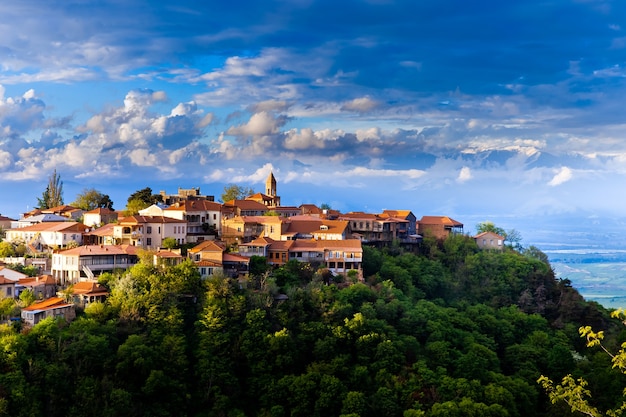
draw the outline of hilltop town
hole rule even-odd
[[[235,199],[222,203],[214,202],[214,196],[202,196],[199,188],[179,189],[176,195],[161,194],[163,203],[154,204],[130,216],[104,207],[87,211],[68,205],[36,210],[26,213],[18,220],[0,218],[0,225],[5,232],[4,242],[22,249],[22,256],[5,258],[4,263],[36,269],[35,278],[3,266],[0,272],[0,295],[18,298],[23,290],[30,290],[37,299],[45,301],[23,309],[22,318],[31,325],[50,315],[74,316],[72,300],[82,306],[91,302],[104,300],[108,292],[96,280],[103,273],[126,269],[139,262],[141,253],[149,253],[155,265],[176,265],[188,259],[194,263],[203,279],[218,274],[238,279],[247,278],[251,259],[256,256],[264,258],[268,265],[276,267],[293,260],[307,263],[316,268],[325,268],[332,276],[342,275],[354,281],[362,280],[363,244],[380,248],[396,244],[414,251],[425,236],[444,240],[449,234],[463,234],[463,224],[446,216],[423,215],[418,221],[415,214],[408,209],[386,210],[380,213],[351,212],[346,213],[305,203],[298,207],[282,205],[274,175],[270,172],[265,185],[265,193],[255,193],[243,199]],[[474,237],[479,247],[502,251],[504,238],[492,232],[485,232]],[[70,287],[72,297],[61,296]]]

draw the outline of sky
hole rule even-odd
[[[575,228],[583,222],[613,225],[623,222],[626,192],[626,3],[620,0],[419,1],[365,0],[163,1],[3,0],[0,9],[0,213],[15,218],[36,205],[54,169],[63,181],[65,203],[71,203],[82,190],[90,187],[110,196],[116,209],[123,209],[130,194],[145,187],[173,194],[179,188],[200,187],[202,193],[219,197],[226,184],[233,183],[263,191],[266,177],[273,171],[283,205],[325,204],[342,211],[379,212],[384,209],[411,209],[419,219],[423,215],[449,215],[472,229],[476,223],[487,220],[531,234],[541,224]]]

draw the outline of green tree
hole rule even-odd
[[[233,200],[237,200],[244,199],[249,196],[255,194],[254,188],[249,187],[245,187],[234,184],[229,184],[224,187],[223,193],[221,195],[221,202],[227,202]]]
[[[15,255],[15,250],[13,244],[9,242],[0,242],[0,258],[11,257]]]
[[[156,203],[163,202],[163,197],[159,194],[153,194],[152,190],[149,186],[145,188],[137,191],[133,193],[129,196],[127,201],[130,203],[133,200],[139,200],[143,202],[148,206]]]
[[[21,292],[19,296],[20,303],[22,307],[27,307],[34,303],[36,299],[36,298],[32,290],[28,289],[26,289]]]
[[[485,222],[478,223],[476,226],[477,233],[491,232],[506,237],[506,232],[503,228],[499,227],[496,226],[493,222],[489,221],[485,221]]]
[[[163,239],[162,243],[162,247],[170,250],[176,248],[177,244],[177,242],[175,238],[171,237],[166,237],[168,238]]]
[[[71,205],[79,208],[86,211],[92,210],[98,208],[104,208],[113,209],[113,203],[108,195],[104,194],[97,190],[93,188],[86,188],[76,196],[76,199]]]
[[[49,178],[48,185],[43,193],[41,198],[38,198],[38,207],[41,209],[46,209],[62,205],[64,204],[63,197],[63,183],[60,178],[60,176],[55,169]]]
[[[124,211],[124,215],[129,216],[138,214],[139,211],[144,209],[150,206],[150,203],[146,203],[146,202],[140,199],[134,199],[129,201],[128,202],[128,203],[125,210]]]
[[[592,393],[588,388],[588,383],[583,377],[575,378],[571,373],[562,378],[561,382],[555,385],[553,381],[546,376],[542,375],[537,381],[547,392],[550,400],[553,404],[564,402],[571,408],[572,413],[578,412],[593,417],[597,417],[605,415],[612,417],[622,415],[626,410],[626,401],[622,401],[622,403],[619,407],[602,412],[595,406],[589,402],[592,397]],[[603,343],[604,337],[604,331],[594,332],[590,326],[583,326],[579,328],[579,333],[582,338],[586,338],[587,342],[587,347],[598,347],[608,355],[611,359],[613,368],[617,368],[622,374],[626,374],[626,343],[622,344],[620,349],[615,353],[611,352]],[[611,317],[620,319],[621,323],[626,323],[626,313],[621,308],[611,313]],[[622,395],[626,395],[625,390]]]

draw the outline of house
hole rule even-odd
[[[438,239],[444,239],[453,234],[463,234],[463,224],[447,216],[423,216],[418,222],[418,234],[425,237],[428,236]]]
[[[288,250],[289,254],[289,260],[296,260],[326,267],[334,274],[345,274],[351,270],[356,270],[361,277],[362,271],[362,260],[363,252],[360,240],[356,239],[348,239],[346,240],[295,240]]]
[[[72,290],[72,296],[75,304],[83,306],[93,302],[104,302],[109,294],[105,287],[94,281],[82,281],[73,285]]]
[[[15,289],[16,283],[15,281],[4,277],[0,275],[0,299],[5,298],[12,298],[16,297]]]
[[[386,218],[397,219],[401,223],[396,229],[396,239],[406,239],[417,235],[417,220],[415,215],[409,210],[382,210],[384,211],[378,216],[382,218]]]
[[[226,247],[220,242],[212,241],[204,241],[199,243],[199,244],[188,250],[188,256],[196,265],[202,278],[206,278],[216,273],[223,272],[223,255]]]
[[[284,222],[287,227],[284,230],[281,235],[281,240],[310,239],[333,240],[342,240],[348,237],[350,231],[348,222],[343,220],[329,220],[317,217],[306,215],[300,215],[291,217]]]
[[[170,206],[162,203],[155,203],[144,209],[138,211],[138,214],[142,216],[165,216],[164,211]]]
[[[62,205],[46,209],[40,209],[41,213],[46,214],[52,214],[64,217],[73,221],[76,221],[82,217],[84,212],[82,209],[69,205]]]
[[[205,241],[188,250],[188,257],[195,263],[200,273],[203,278],[210,276],[219,271],[230,277],[237,277],[241,275],[247,275],[249,268],[249,258],[240,255],[227,253],[225,251],[226,246],[220,242],[210,241]]]
[[[222,205],[218,203],[204,199],[200,200],[193,199],[179,202],[174,204],[163,211],[164,216],[187,221],[187,232],[186,241],[189,243],[196,243],[204,240],[213,239],[221,234],[222,224]]]
[[[75,309],[74,304],[68,303],[63,299],[58,297],[53,297],[42,301],[35,303],[28,307],[22,308],[21,317],[23,321],[31,325],[35,325],[46,318],[51,317],[61,317],[68,321],[75,319]]]
[[[23,290],[31,290],[36,299],[47,299],[55,296],[57,291],[56,281],[54,279],[51,275],[43,275],[35,277],[29,277],[20,279],[16,284],[16,297],[20,297],[19,296]]]
[[[264,216],[237,216],[230,218],[223,218],[222,223],[222,230],[221,237],[224,242],[229,245],[234,244],[246,243],[251,241],[264,233],[265,229],[264,222],[268,221],[268,217]],[[276,216],[268,216],[272,218]]]
[[[268,237],[260,237],[249,243],[239,245],[239,254],[246,257],[259,256],[265,257],[268,263],[272,265],[281,265],[286,263],[289,259],[289,250],[294,244],[295,240],[280,240],[278,241]]]
[[[17,221],[15,220],[5,216],[0,215],[0,228],[3,232],[4,231],[13,227],[13,223]]]
[[[96,208],[96,209],[88,211],[83,214],[83,224],[89,227],[93,228],[108,224],[117,221],[118,217],[118,213],[116,211],[106,208]]]
[[[181,245],[186,243],[187,225],[187,221],[163,216],[151,216],[133,215],[121,219],[113,226],[113,234],[116,244],[126,244],[136,246],[145,249],[157,249],[162,247],[162,243],[165,238],[172,238],[176,240],[177,244]]]
[[[104,272],[112,272],[116,270],[125,270],[134,265],[138,262],[137,247],[132,245],[88,245],[61,251],[57,251],[52,254],[52,259],[51,272],[56,282],[63,286],[70,284],[75,284],[83,280],[93,280],[96,274],[98,275]]]
[[[249,216],[262,216],[270,210],[267,206],[263,204],[253,200],[231,200],[224,203],[223,210],[225,217],[242,216],[240,217]]]
[[[298,207],[300,208],[301,215],[307,215],[317,217],[319,218],[323,216],[324,212],[324,210],[317,207],[316,205],[312,204],[302,204]]]
[[[156,266],[174,266],[178,265],[183,262],[184,258],[181,254],[180,249],[176,251],[174,250],[160,250],[156,251],[153,255],[153,264]]]
[[[52,222],[67,222],[71,221],[67,218],[59,215],[53,214],[47,214],[39,213],[34,215],[20,218],[17,222],[17,228],[21,228],[37,224],[47,222],[45,223]]]
[[[88,227],[81,223],[70,221],[64,221],[60,222],[44,222],[6,231],[5,241],[16,243],[24,242],[33,253],[48,248],[65,248],[70,242],[74,242],[81,246],[82,242],[82,235],[87,231]]]
[[[486,231],[479,234],[473,237],[473,238],[480,249],[495,250],[502,251],[504,248],[504,242],[505,238],[498,234],[490,231]]]
[[[108,223],[102,226],[84,233],[83,236],[83,245],[116,245],[116,239],[114,235],[115,223]]]
[[[301,215],[302,213],[300,208],[299,207],[291,206],[277,206],[279,207],[274,207],[270,210],[275,213],[280,217],[283,218],[289,218],[295,216]]]
[[[20,279],[24,278],[28,278],[28,275],[18,271],[12,269],[5,266],[0,266],[0,276],[14,281],[18,281]]]

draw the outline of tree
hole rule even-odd
[[[547,391],[550,401],[554,404],[564,401],[571,409],[573,413],[577,412],[594,417],[605,415],[610,416],[615,416],[622,415],[626,408],[626,401],[622,401],[622,405],[615,409],[606,411],[606,413],[602,413],[599,409],[589,403],[589,399],[593,396],[587,387],[589,382],[582,378],[575,379],[571,374],[567,374],[562,380],[560,384],[554,385],[553,381],[543,375],[536,381]],[[600,347],[604,352],[610,356],[613,364],[612,367],[618,369],[622,374],[626,374],[626,343],[622,344],[617,353],[613,353],[603,344],[604,336],[604,331],[594,332],[590,326],[583,326],[579,328],[579,333],[582,338],[586,338],[587,342],[587,347]],[[611,313],[611,317],[620,319],[621,323],[626,323],[626,311],[619,309]]]
[[[234,184],[229,184],[224,187],[224,191],[221,195],[221,201],[225,202],[233,200],[237,200],[244,199],[249,196],[255,194],[254,188],[249,187],[245,187]]]
[[[38,198],[38,207],[41,209],[46,209],[62,205],[64,204],[63,197],[63,183],[60,179],[60,176],[55,169],[49,178],[48,185],[43,193],[41,198]]]
[[[171,237],[166,237],[168,238],[163,239],[162,243],[162,247],[166,248],[167,249],[173,249],[177,246],[177,242],[175,238]]]
[[[76,196],[76,200],[71,205],[86,211],[92,210],[98,208],[104,208],[113,209],[113,203],[108,195],[104,194],[97,190],[93,188],[86,188]]]
[[[13,244],[9,242],[0,242],[0,258],[2,258],[11,257],[15,255],[15,250]]]
[[[499,227],[496,226],[493,222],[489,221],[485,221],[485,222],[478,223],[476,226],[477,233],[491,232],[502,236],[506,238],[506,232],[503,228]]]
[[[163,202],[163,197],[159,194],[153,194],[151,187],[146,187],[146,188],[139,190],[135,192],[130,195],[127,201],[129,203],[133,200],[139,200],[143,202],[148,206],[156,203]]]

